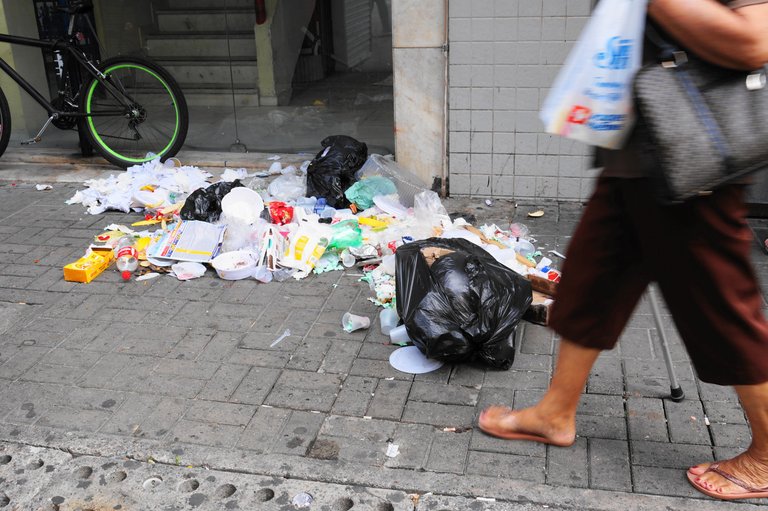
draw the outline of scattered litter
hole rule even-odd
[[[242,168],[237,169],[225,168],[224,172],[221,175],[221,180],[227,182],[232,182],[236,180],[242,180],[249,177],[248,173],[246,169]]]
[[[706,426],[710,426],[710,422],[707,416],[705,414],[704,419],[704,421]]]
[[[363,316],[355,315],[348,312],[343,315],[342,320],[342,326],[345,332],[350,333],[361,329],[365,329],[369,328],[370,324],[370,318]]]
[[[298,509],[304,508],[308,508],[311,506],[314,499],[312,495],[308,493],[299,493],[293,497],[292,502],[293,506]]]
[[[253,276],[255,272],[257,265],[256,255],[252,252],[247,250],[241,250],[237,251],[227,252],[217,255],[210,263],[216,271],[219,277],[225,280],[241,280]]]
[[[528,217],[537,218],[544,216],[544,214],[545,214],[543,210],[537,210],[535,211],[529,212],[527,215]]]
[[[496,502],[496,499],[494,498],[480,497],[476,497],[477,502],[478,501],[485,502]]]
[[[183,281],[195,279],[203,276],[206,272],[206,268],[203,264],[192,262],[182,262],[171,265],[171,269],[178,280]]]
[[[422,374],[431,372],[436,370],[443,366],[443,362],[438,360],[430,359],[424,356],[416,346],[407,346],[396,349],[389,357],[389,361],[393,368],[401,372],[412,374]]]
[[[290,329],[286,329],[277,339],[270,344],[270,348],[274,347],[283,340],[291,335]]]
[[[399,452],[399,445],[392,443],[388,443],[387,445],[386,456],[390,458],[394,458],[398,456]]]
[[[559,252],[555,250],[551,250],[548,252],[562,259],[566,259],[566,256]]]
[[[51,185],[43,184],[38,184],[35,186],[36,190],[40,191],[51,190],[53,187]]]
[[[158,277],[162,274],[155,272],[150,272],[139,276],[135,278],[135,281],[139,282],[140,281],[150,280]]]
[[[489,199],[487,199],[484,201],[486,206],[491,207],[492,207],[494,203],[493,200]]]

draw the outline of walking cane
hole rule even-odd
[[[660,339],[662,352],[668,372],[670,384],[670,399],[678,403],[684,399],[684,392],[677,380],[671,358],[666,335],[661,321],[661,317],[658,303],[655,295],[654,284],[650,284],[648,288],[648,295],[658,334]]]

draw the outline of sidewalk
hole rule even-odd
[[[748,424],[732,391],[697,381],[669,317],[665,315],[675,366],[687,398],[679,404],[666,399],[669,384],[648,302],[642,303],[616,350],[602,354],[592,373],[577,416],[579,437],[572,448],[491,439],[473,427],[480,409],[495,402],[523,406],[533,403],[548,385],[557,344],[548,329],[523,322],[513,369],[503,372],[461,364],[416,377],[394,371],[387,361],[392,349],[373,320],[371,329],[346,334],[339,321],[346,310],[374,318],[379,310],[367,299],[373,295],[356,271],[333,272],[289,282],[223,281],[210,269],[204,278],[182,283],[170,277],[125,283],[110,269],[89,285],[64,282],[61,267],[80,256],[91,238],[109,223],[130,223],[138,217],[114,212],[89,216],[82,206],[64,204],[88,177],[117,172],[113,167],[22,157],[13,153],[0,159],[0,347],[0,439],[9,453],[34,446],[107,459],[133,458],[146,470],[148,459],[183,481],[185,470],[196,473],[206,499],[199,509],[238,509],[291,509],[290,501],[268,500],[255,507],[244,507],[256,490],[293,480],[360,488],[358,509],[582,509],[685,510],[757,509],[757,503],[724,503],[705,498],[689,486],[683,473],[690,464],[729,457],[748,447]],[[448,199],[444,203],[448,211],[475,215],[478,222],[526,222],[541,248],[564,252],[582,205],[571,203],[526,203],[497,200],[489,208],[482,199]],[[96,484],[70,490],[84,498],[122,491],[117,486]],[[250,482],[250,493],[216,493],[227,477]],[[27,509],[13,494],[23,495],[24,483],[0,485],[12,505]],[[763,282],[768,272],[765,256],[755,244],[756,265]],[[0,460],[0,479],[19,482],[20,476]],[[181,154],[184,163],[207,167],[201,158]],[[363,490],[386,496],[374,507]],[[288,328],[292,335],[273,348],[268,346]],[[540,219],[527,218],[526,212],[541,208],[546,214]],[[386,456],[388,443],[400,446],[397,457]],[[210,163],[233,155],[204,153]],[[36,183],[53,183],[53,191],[36,191]],[[94,478],[109,472],[94,461]],[[205,483],[206,469],[218,472],[213,482]],[[403,495],[430,493],[414,503]],[[61,488],[62,482],[50,482],[40,488]],[[256,155],[235,155],[253,164]]]

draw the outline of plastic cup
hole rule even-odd
[[[349,333],[353,332],[357,330],[369,328],[370,324],[370,318],[364,316],[360,316],[352,314],[348,312],[343,315],[342,320],[342,326],[345,331]]]
[[[349,251],[345,249],[341,254],[341,261],[344,267],[348,268],[352,267],[356,263],[356,259],[354,255],[352,255]]]
[[[408,335],[405,325],[401,325],[391,329],[389,333],[390,339],[392,344],[400,344],[407,343],[412,341]]]
[[[390,335],[391,330],[395,328],[399,322],[399,318],[396,310],[384,308],[380,313],[379,316],[380,321],[381,333],[385,335]]]
[[[534,245],[530,242],[523,239],[521,239],[515,242],[514,248],[516,252],[525,257],[533,254],[536,250]]]

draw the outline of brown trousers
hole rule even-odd
[[[721,188],[711,195],[673,206],[660,205],[653,200],[649,180],[601,177],[568,248],[562,279],[550,316],[550,326],[562,337],[583,346],[601,349],[613,348],[649,282],[657,282],[700,379],[707,382],[724,385],[754,384],[768,381],[768,324],[762,310],[763,300],[750,259],[753,236],[747,224],[743,185],[733,185]]]

